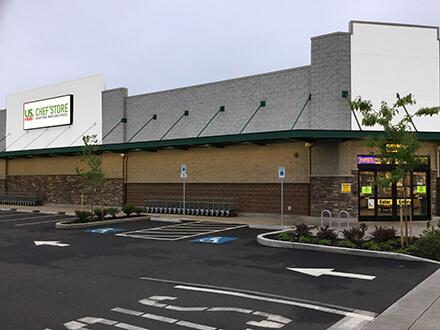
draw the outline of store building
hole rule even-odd
[[[129,96],[126,88],[105,90],[102,76],[97,76],[61,83],[7,96],[6,111],[0,111],[0,149],[0,189],[7,192],[42,192],[47,203],[77,204],[81,203],[81,184],[75,168],[82,166],[80,154],[83,135],[95,134],[101,145],[99,149],[106,175],[105,204],[118,205],[129,202],[142,205],[145,198],[182,195],[181,164],[187,164],[186,194],[188,198],[229,198],[237,201],[241,213],[280,213],[280,184],[277,172],[279,165],[286,168],[284,213],[319,216],[324,208],[336,214],[342,209],[364,220],[395,219],[402,192],[400,183],[381,191],[375,184],[375,176],[389,175],[390,167],[377,163],[362,139],[382,133],[362,127],[360,114],[353,113],[349,106],[349,99],[361,96],[377,105],[383,100],[393,102],[397,94],[413,93],[418,105],[408,111],[440,104],[440,61],[439,28],[433,27],[350,21],[349,32],[337,32],[311,38],[311,64],[302,67],[166,91]],[[438,191],[440,187],[439,172],[440,116],[415,120],[421,145],[420,153],[427,161],[407,179],[415,219],[427,219],[440,213]]]

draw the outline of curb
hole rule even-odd
[[[62,221],[56,223],[55,226],[56,229],[76,229],[92,227],[100,226],[105,225],[125,223],[131,222],[142,221],[147,221],[151,220],[151,216],[140,216],[142,217],[137,217],[118,219],[98,221],[82,223],[72,223],[72,220]]]
[[[75,216],[75,214],[74,212],[56,211],[42,211],[39,209],[29,209],[11,208],[0,208],[0,211],[12,211],[28,213],[37,213],[52,214],[57,215],[59,214],[71,216]]]
[[[379,251],[374,251],[350,248],[332,246],[328,246],[306,243],[291,242],[275,240],[264,237],[266,236],[292,231],[292,229],[287,230],[282,230],[261,234],[257,236],[257,241],[260,245],[277,248],[288,248],[322,252],[326,252],[358,256],[382,258],[407,261],[430,262],[428,263],[440,264],[439,261],[408,255],[400,253]]]

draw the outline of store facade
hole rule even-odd
[[[137,204],[141,206],[146,198],[182,197],[182,182],[179,173],[182,163],[188,165],[187,194],[192,199],[232,199],[237,202],[241,213],[275,214],[280,212],[280,182],[276,171],[281,166],[286,168],[284,214],[289,215],[319,216],[326,209],[336,216],[343,209],[362,220],[397,220],[403,197],[403,183],[396,183],[384,188],[377,185],[377,178],[390,176],[392,165],[380,164],[363,141],[367,138],[381,135],[376,127],[369,130],[362,126],[362,115],[351,111],[349,100],[359,96],[372,100],[375,106],[382,100],[394,103],[397,90],[403,95],[412,92],[418,104],[407,109],[411,113],[420,107],[440,105],[440,46],[437,27],[431,27],[365,22],[351,22],[349,32],[337,32],[311,38],[311,64],[296,68],[164,91],[129,96],[126,88],[105,89],[101,75],[41,87],[7,96],[7,109],[0,114],[0,192],[41,192],[47,203],[76,204],[81,203],[82,185],[75,169],[81,166],[81,140],[84,135],[96,135],[106,176],[104,200],[107,205]],[[425,220],[439,214],[438,197],[439,173],[440,115],[428,119],[414,119],[421,147],[419,153],[426,161],[406,179],[408,201],[414,220]],[[392,62],[407,68],[405,79],[396,74]]]

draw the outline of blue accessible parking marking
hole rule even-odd
[[[191,242],[196,243],[216,244],[223,244],[239,239],[236,237],[225,237],[219,236],[213,237],[215,236],[209,236],[211,237],[206,237],[192,240]]]
[[[124,231],[125,231],[125,229],[112,227],[101,227],[103,228],[98,228],[85,230],[85,232],[95,233],[100,234],[105,234],[118,233]]]

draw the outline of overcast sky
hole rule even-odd
[[[310,37],[337,31],[347,31],[349,20],[368,20],[440,26],[440,0],[310,0],[306,1],[288,0],[89,0],[0,0],[0,109],[5,108],[5,95],[45,85],[100,73],[104,75],[106,88],[127,87],[131,95],[220,80],[310,64]]]

